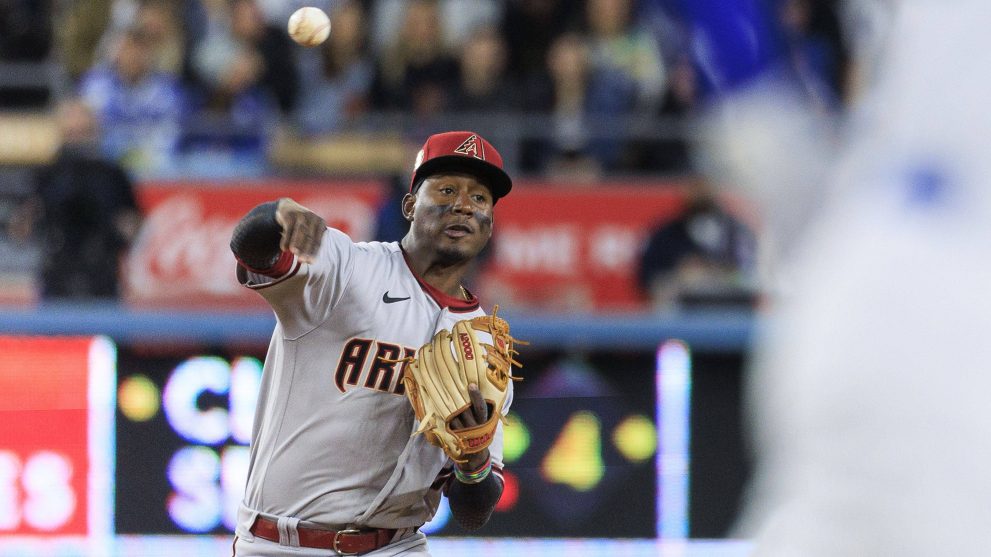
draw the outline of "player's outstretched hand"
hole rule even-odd
[[[455,429],[461,429],[470,428],[485,423],[488,419],[488,411],[486,403],[477,385],[471,383],[468,387],[468,391],[471,401],[471,407],[463,412],[459,415],[451,420],[451,426]],[[466,455],[468,459],[467,463],[460,465],[462,469],[469,470],[474,470],[483,465],[489,456],[488,448],[478,453],[470,455]]]
[[[324,219],[290,198],[281,198],[277,204],[276,213],[276,220],[282,227],[283,231],[280,246],[283,251],[289,251],[298,257],[301,262],[312,263],[318,251],[327,225]]]

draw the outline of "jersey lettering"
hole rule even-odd
[[[405,384],[400,380],[396,382],[396,385],[392,393],[402,396],[405,395]],[[403,359],[415,356],[416,349],[410,348],[404,348]],[[403,361],[399,371],[399,378],[401,379],[404,375],[409,365],[409,361]]]
[[[365,388],[373,388],[387,393],[391,387],[398,357],[401,351],[401,347],[394,344],[379,342],[375,356],[372,361],[372,365],[364,384]]]
[[[342,355],[337,367],[335,374],[335,383],[337,387],[342,393],[346,390],[344,384],[345,382],[350,385],[357,385],[359,377],[363,368],[371,345],[373,341],[369,339],[354,338],[350,340],[345,346],[342,351]]]
[[[346,343],[335,373],[335,384],[342,393],[346,391],[348,385],[353,386],[358,385],[361,375],[365,375],[363,387],[394,394],[405,395],[405,390],[401,381],[395,379],[402,377],[409,362],[403,362],[397,373],[397,366],[400,352],[404,358],[415,356],[416,349],[368,339],[355,338]],[[367,360],[373,344],[375,345],[375,352],[369,364]],[[366,364],[369,369],[365,370]]]

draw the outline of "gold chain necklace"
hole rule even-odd
[[[459,287],[461,291],[462,297],[463,297],[465,301],[470,301],[470,297],[467,291],[464,287],[463,285],[459,285]]]

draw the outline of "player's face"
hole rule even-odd
[[[474,258],[485,246],[491,237],[493,221],[493,199],[491,190],[469,174],[452,173],[433,175],[426,179],[414,195],[407,198],[404,210],[413,216],[412,225],[417,241],[429,243],[442,259],[452,263]]]

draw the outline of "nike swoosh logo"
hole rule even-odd
[[[409,300],[411,297],[390,297],[388,291],[383,294],[382,301],[387,304],[399,302]]]

